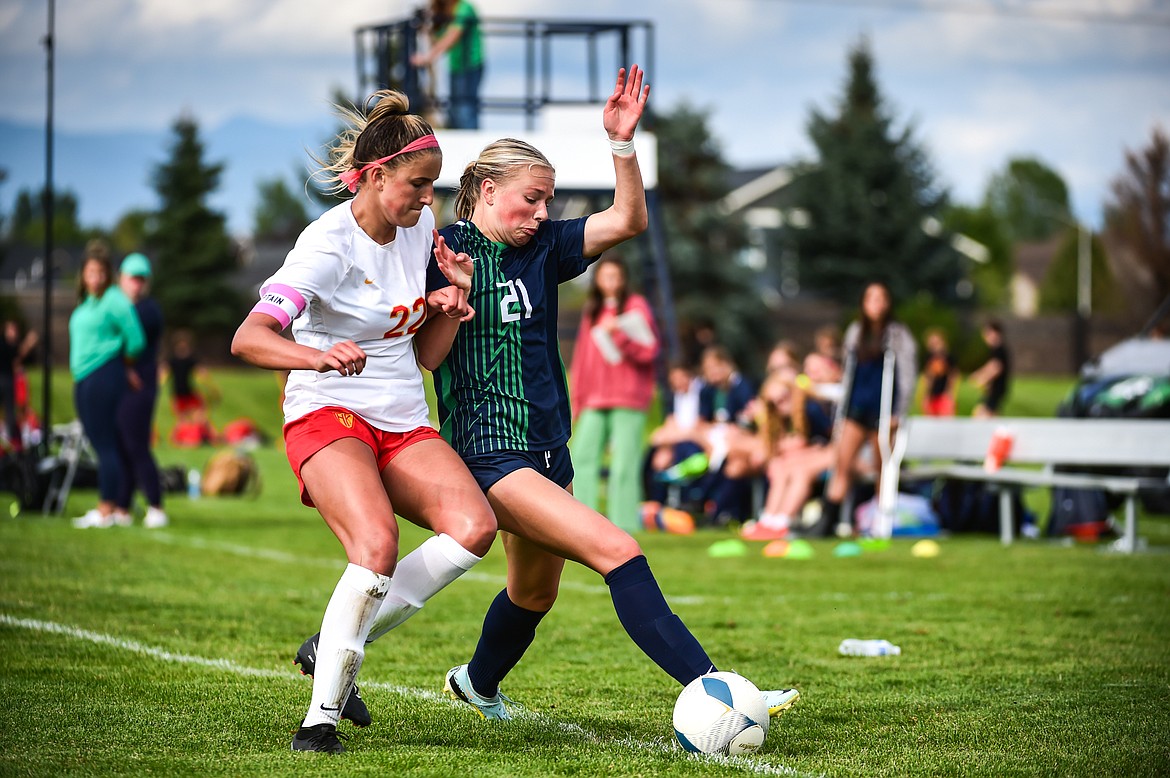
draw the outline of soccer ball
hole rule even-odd
[[[673,713],[673,724],[677,741],[686,751],[710,754],[732,755],[755,752],[763,743],[769,727],[769,712],[760,690],[747,679],[733,672],[714,672],[699,677],[686,686],[677,699]]]

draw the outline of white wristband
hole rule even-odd
[[[613,155],[621,157],[632,156],[635,152],[634,141],[632,137],[625,141],[609,139],[609,143]]]

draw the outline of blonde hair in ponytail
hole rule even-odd
[[[454,204],[456,218],[466,220],[471,218],[480,195],[481,185],[484,180],[490,179],[498,183],[504,183],[523,170],[528,171],[537,168],[547,169],[549,177],[555,178],[555,169],[541,152],[526,142],[511,138],[504,138],[491,143],[482,150],[478,158],[467,165],[461,177]]]
[[[347,185],[339,179],[340,175],[397,152],[413,141],[433,133],[431,126],[420,116],[409,113],[409,101],[406,95],[398,91],[386,89],[375,92],[366,100],[364,111],[355,106],[335,105],[335,114],[348,126],[340,132],[328,150],[324,160],[312,154],[313,161],[319,166],[310,178],[325,186],[331,194],[341,195],[347,192]],[[441,154],[438,148],[415,151],[395,158],[385,164],[391,170],[420,154]]]

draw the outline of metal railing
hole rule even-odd
[[[634,62],[653,74],[654,40],[653,22],[645,20],[577,20],[486,17],[478,20],[485,50],[490,57],[481,108],[486,112],[523,114],[527,130],[534,129],[539,110],[549,105],[588,105],[605,103],[612,85],[612,79],[618,68]],[[422,51],[420,41],[426,33],[427,20],[421,11],[408,19],[356,29],[357,74],[360,97],[382,88],[395,88],[405,93],[420,112],[447,108],[448,97],[427,71],[411,64],[412,57]],[[567,56],[558,58],[558,51],[573,39],[584,45],[584,88],[580,94],[567,94],[557,77],[565,71],[565,64],[576,67]],[[490,93],[492,73],[511,71],[513,66],[503,54],[503,42],[519,42],[520,52],[514,67],[523,72],[521,94]],[[612,54],[615,61],[602,63],[603,53]],[[514,83],[514,79],[499,78],[496,83]]]

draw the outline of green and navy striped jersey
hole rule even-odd
[[[488,240],[471,222],[461,221],[439,231],[452,251],[466,253],[475,260],[470,301],[477,315],[461,325],[449,355],[434,376],[441,432],[459,454],[466,455],[506,450],[547,451],[565,444],[571,435],[571,420],[567,386],[557,338],[558,284],[582,274],[596,257],[583,257],[584,228],[587,217],[572,220],[544,222],[528,244],[516,248]],[[448,285],[432,258],[429,290]]]

